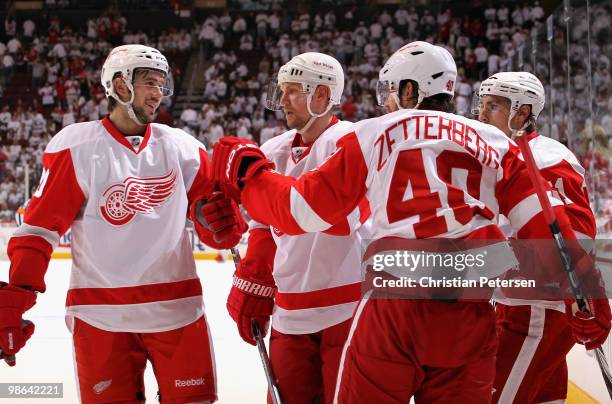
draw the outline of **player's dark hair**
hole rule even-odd
[[[455,110],[454,97],[449,94],[440,93],[429,97],[424,98],[418,106],[417,109],[426,110],[430,110],[453,113]],[[413,94],[415,94],[412,102],[416,105],[418,98],[418,83],[413,80],[407,79],[400,82],[398,94],[400,94],[400,99],[407,84],[411,83],[414,89]]]
[[[530,133],[536,131],[537,128],[536,119],[532,112],[534,106],[530,105],[530,113],[527,119],[527,124],[525,128],[526,133]]]

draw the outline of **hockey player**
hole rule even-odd
[[[389,240],[427,238],[471,240],[487,239],[496,242],[487,249],[495,259],[484,266],[502,270],[488,275],[492,278],[514,266],[515,261],[495,220],[499,212],[507,215],[520,234],[533,238],[550,238],[544,218],[516,144],[494,127],[450,113],[457,67],[446,49],[423,42],[415,42],[406,45],[392,55],[380,72],[379,103],[394,103],[401,109],[378,118],[361,121],[337,142],[338,149],[323,165],[297,179],[280,175],[270,169],[272,165],[257,147],[241,139],[225,138],[216,145],[213,156],[213,171],[223,190],[244,205],[251,217],[293,235],[326,230],[349,214],[366,194],[371,205],[373,238]],[[487,301],[371,299],[366,295],[358,305],[341,361],[335,403],[379,402],[404,404],[413,396],[420,402],[490,402],[497,347],[493,308]],[[566,239],[575,239],[560,201],[552,200]]]
[[[368,207],[365,202],[345,220],[326,232],[290,236],[277,229],[252,221],[246,255],[239,264],[227,302],[228,311],[237,324],[240,335],[248,343],[255,344],[251,329],[251,319],[256,319],[265,333],[272,313],[272,328],[270,342],[270,360],[283,402],[287,404],[299,403],[310,404],[316,400],[322,403],[331,403],[333,395],[342,348],[348,334],[352,314],[361,296],[360,271],[360,236],[354,231],[368,215]],[[352,124],[338,120],[331,112],[332,107],[340,103],[344,85],[344,75],[340,63],[331,56],[314,52],[308,52],[296,56],[280,68],[277,80],[268,87],[266,108],[283,111],[290,130],[266,142],[261,149],[281,173],[297,177],[321,165],[336,148],[336,141],[347,132]]]
[[[215,373],[211,342],[203,309],[202,293],[186,228],[188,213],[200,238],[211,247],[228,248],[236,244],[246,227],[235,205],[214,190],[207,153],[202,144],[181,130],[151,123],[163,97],[171,95],[169,67],[165,57],[156,49],[140,45],[125,45],[112,49],[103,66],[101,80],[109,100],[110,114],[102,120],[70,125],[56,134],[44,152],[42,178],[26,212],[24,222],[9,241],[8,254],[11,261],[9,282],[0,285],[0,348],[7,359],[21,349],[34,330],[33,323],[21,328],[23,313],[34,305],[37,292],[45,292],[44,276],[52,251],[62,234],[71,226],[73,264],[67,300],[66,322],[73,335],[76,369],[80,398],[85,403],[118,402],[135,403],[144,401],[144,372],[147,359],[154,365],[161,403],[211,402],[216,400]],[[201,198],[213,199],[219,208],[196,221]]]
[[[591,349],[597,348],[604,342],[610,329],[610,311],[607,299],[595,299],[589,300],[594,317],[584,313],[573,314],[571,306],[560,302],[541,300],[537,301],[533,300],[524,300],[504,298],[496,305],[496,317],[500,348],[497,354],[493,401],[501,403],[531,403],[560,402],[566,400],[568,375],[565,357],[576,341]],[[535,122],[545,104],[545,93],[542,84],[533,74],[526,72],[501,72],[493,75],[482,83],[479,92],[479,121],[493,125],[511,139],[520,129],[525,131],[542,176],[562,195],[572,228],[578,237],[593,242],[596,232],[595,219],[590,207],[584,176],[585,171],[573,153],[562,144],[552,139],[537,134]],[[586,322],[600,322],[595,334],[587,333]]]

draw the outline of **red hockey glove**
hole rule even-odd
[[[214,146],[212,164],[213,178],[219,183],[220,189],[240,204],[240,199],[243,182],[249,179],[262,168],[273,168],[273,163],[268,160],[264,154],[254,142],[245,139],[233,137],[222,137]]]
[[[584,344],[587,350],[595,349],[601,346],[605,341],[610,333],[612,318],[611,311],[608,299],[587,299],[589,314],[582,311],[577,311],[576,304],[568,304],[566,301],[566,315],[574,337],[579,344]]]
[[[258,323],[263,336],[265,337],[268,327],[274,304],[274,295],[277,287],[272,283],[262,282],[257,280],[247,279],[240,276],[240,266],[234,275],[232,287],[229,294],[227,302],[227,308],[230,315],[237,324],[238,330],[240,335],[244,341],[252,345],[256,345],[251,326],[251,319],[255,319]]]
[[[194,221],[194,225],[199,238],[203,242],[209,246],[218,249],[228,249],[234,247],[240,240],[243,234],[249,229],[243,217],[237,204],[221,192],[217,191],[211,194],[208,198],[201,199],[192,204],[190,210],[190,216]]]
[[[0,358],[3,359],[11,366],[15,366],[15,354],[23,347],[34,331],[34,324],[28,321],[22,319],[23,313],[30,309],[36,303],[36,296],[35,292],[19,287],[10,285],[4,282],[0,282]]]

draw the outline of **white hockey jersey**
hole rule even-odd
[[[186,228],[188,205],[195,198],[210,192],[210,163],[203,145],[181,130],[158,124],[149,124],[140,145],[136,149],[106,118],[100,121],[73,124],[60,131],[48,145],[43,156],[43,176],[26,212],[24,223],[15,233],[9,243],[8,252],[11,259],[10,282],[17,285],[28,285],[39,291],[45,291],[44,276],[49,258],[61,235],[71,226],[73,264],[66,303],[68,325],[72,316],[107,331],[148,332],[171,330],[193,322],[203,314],[202,293]]]
[[[585,171],[574,154],[566,147],[556,140],[543,136],[538,135],[534,132],[528,136],[529,145],[532,151],[535,162],[541,174],[550,184],[562,198],[571,225],[578,239],[589,240],[595,240],[596,230],[595,218],[590,206],[588,193],[584,177]],[[565,303],[556,301],[536,300],[527,300],[505,297],[500,290],[496,290],[495,300],[507,305],[524,305],[529,304],[565,312]],[[500,219],[500,226],[508,238],[516,236],[506,217],[502,215]],[[593,243],[587,243],[589,247],[593,247]]]
[[[355,307],[361,296],[360,267],[362,249],[361,242],[364,229],[361,225],[370,213],[365,198],[360,205],[349,214],[347,218],[335,226],[332,235],[321,232],[304,234],[295,236],[285,234],[277,229],[271,228],[272,236],[277,247],[274,258],[273,275],[277,288],[272,323],[273,328],[285,334],[300,334],[313,333],[332,326],[351,318]],[[334,117],[330,126],[309,146],[301,144],[301,136],[293,129],[269,140],[261,147],[267,157],[275,163],[275,169],[280,172],[297,178],[322,164],[335,151],[337,140],[349,131],[352,123],[338,120]],[[250,228],[268,227],[252,220]]]
[[[442,238],[447,239],[506,239],[496,225],[498,213],[506,214],[519,237],[550,239],[541,208],[516,144],[494,127],[450,113],[422,110],[400,110],[380,117],[358,122],[337,143],[338,149],[324,164],[296,179],[266,170],[259,173],[246,183],[242,195],[243,205],[253,219],[269,224],[289,234],[299,234],[326,230],[351,213],[365,194],[372,208],[372,239],[394,238],[407,239]],[[561,225],[568,223],[560,200],[549,194]],[[512,255],[493,264],[507,266],[490,275],[495,276],[514,267],[515,262]]]

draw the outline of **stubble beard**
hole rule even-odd
[[[155,113],[154,113],[150,116],[149,116],[145,113],[144,108],[140,107],[133,106],[134,113],[138,120],[143,123],[147,124],[152,123],[155,117]]]
[[[289,119],[287,119],[287,127],[290,129],[294,129],[298,130],[302,128],[307,124],[308,120],[308,118],[299,118],[294,115],[292,121],[289,121]]]

